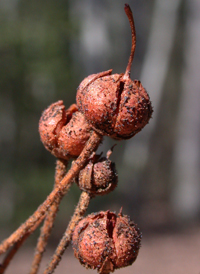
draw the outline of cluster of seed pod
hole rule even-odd
[[[130,23],[132,34],[132,45],[131,52],[126,70],[124,74],[112,74],[112,70],[90,75],[81,82],[77,90],[76,100],[77,106],[73,105],[66,111],[62,101],[52,104],[48,109],[44,111],[39,124],[39,130],[42,141],[47,149],[51,151],[56,157],[67,158],[69,155],[75,157],[79,155],[90,135],[91,129],[96,131],[103,135],[107,135],[112,138],[121,140],[130,138],[143,129],[151,117],[153,112],[150,99],[148,94],[142,85],[140,81],[136,80],[132,81],[130,77],[131,67],[134,55],[136,42],[134,22],[130,7],[126,3],[125,10]]]
[[[81,82],[77,90],[76,103],[71,106],[66,110],[63,101],[59,101],[49,106],[43,113],[40,119],[39,126],[39,131],[42,142],[47,150],[51,152],[56,158],[65,159],[75,158],[79,156],[89,138],[93,130],[97,132],[102,136],[107,135],[114,139],[121,140],[130,138],[143,129],[151,117],[153,112],[149,96],[139,80],[131,80],[130,75],[136,44],[134,21],[130,7],[125,3],[125,11],[129,19],[132,35],[132,43],[131,52],[126,70],[124,74],[112,74],[112,70],[90,75]],[[73,238],[73,244],[75,252],[75,256],[78,257],[82,264],[91,268],[97,268],[100,272],[106,268],[110,271],[123,266],[129,265],[136,259],[140,245],[141,235],[136,225],[130,222],[128,218],[120,213],[117,217],[113,212],[108,212],[90,215],[85,219],[81,221],[75,230]],[[117,175],[114,164],[109,160],[109,156],[103,158],[93,153],[84,169],[80,171],[76,181],[80,189],[89,192],[92,196],[105,194],[113,190],[117,184]],[[94,247],[94,245],[98,247],[95,252],[91,251]]]

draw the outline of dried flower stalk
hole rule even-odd
[[[0,254],[1,254],[7,251],[9,247],[16,243],[17,242],[32,228],[33,228],[39,219],[44,218],[44,216],[46,212],[53,202],[61,196],[68,190],[72,183],[74,178],[84,166],[87,160],[92,153],[92,152],[96,150],[102,139],[102,135],[99,134],[94,131],[93,131],[90,138],[86,144],[82,152],[75,162],[74,161],[70,169],[65,176],[58,186],[54,189],[43,203],[38,208],[34,213],[33,215],[29,217],[27,221],[23,224],[9,237],[2,242],[0,246]]]
[[[86,192],[82,192],[77,206],[73,215],[64,235],[59,244],[53,256],[51,261],[44,272],[44,274],[49,274],[53,273],[53,272],[60,261],[64,252],[68,246],[71,240],[73,231],[75,227],[78,223],[86,211],[88,207],[90,200],[90,194],[89,194]]]
[[[0,274],[3,274],[13,258],[19,249],[23,244],[28,237],[32,234],[42,221],[44,219],[39,219],[38,221],[32,229],[28,231],[29,232],[25,234],[19,241],[15,243],[6,256],[3,261],[0,265]]]
[[[54,202],[49,209],[46,215],[46,217],[42,229],[41,227],[41,231],[37,244],[34,257],[31,268],[30,273],[31,274],[36,274],[38,271],[42,258],[44,252],[49,238],[52,230],[57,211],[58,211],[60,203],[64,195],[63,194],[60,198],[55,201]],[[56,162],[55,182],[54,187],[54,188],[58,185],[65,175],[67,170],[67,165],[68,161],[59,159]]]

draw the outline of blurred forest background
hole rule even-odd
[[[44,149],[38,134],[38,122],[42,111],[52,103],[60,99],[64,100],[66,107],[75,102],[76,89],[81,81],[88,75],[113,68],[113,73],[120,73],[125,71],[131,48],[131,34],[128,20],[123,10],[125,1],[101,0],[50,0],[46,1],[0,0],[0,157],[0,230],[1,240],[19,226],[44,200],[53,187],[54,179],[55,158]],[[131,78],[140,80],[149,93],[154,109],[153,118],[143,131],[130,140],[118,142],[106,138],[99,150],[105,153],[113,144],[118,143],[111,157],[116,163],[119,175],[119,184],[117,189],[109,195],[92,200],[88,212],[111,209],[118,211],[123,205],[123,211],[138,223],[142,230],[153,231],[179,230],[186,221],[188,225],[199,224],[200,215],[200,77],[200,0],[129,0],[133,12],[137,35],[137,43]],[[57,243],[65,229],[76,204],[80,193],[75,184],[62,202],[53,233],[51,243]]]

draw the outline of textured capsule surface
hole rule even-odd
[[[58,149],[60,154],[63,154],[63,156],[68,155],[75,157],[79,155],[83,149],[90,136],[91,132],[91,128],[85,119],[85,117],[78,111],[74,113],[73,113],[72,117],[67,125],[62,127],[62,128],[59,135],[58,142]]]
[[[96,160],[96,162],[91,159],[84,169],[81,170],[78,177],[77,184],[78,184],[80,189],[88,192],[95,195],[102,195],[107,194],[115,189],[117,185],[118,179],[118,175],[115,167],[115,163],[105,157]]]
[[[88,215],[88,216],[79,222],[74,231],[72,240],[73,244],[74,254],[85,267],[95,269],[102,273],[106,270],[110,272],[114,271],[116,269],[130,265],[136,260],[139,251],[141,240],[141,234],[136,224],[128,218],[129,217],[120,213],[117,216],[114,212],[106,211],[107,212],[102,211],[97,213]]]
[[[69,109],[66,110],[62,100],[52,104],[45,110],[43,112],[39,122],[39,132],[41,140],[47,150],[51,152],[55,156],[62,159],[66,159],[79,156],[91,134],[91,127],[88,123],[85,118],[78,110],[75,104],[71,105]]]
[[[77,91],[76,101],[79,109],[84,115],[86,119],[92,126],[96,130],[103,135],[107,135],[115,139],[126,139],[130,138],[140,131],[150,120],[152,113],[152,108],[149,95],[138,80],[133,81],[130,79],[124,79],[122,74],[112,74],[114,75],[109,75],[98,78],[94,81],[88,83],[84,78]]]
[[[136,35],[134,21],[132,12],[128,4],[125,4],[124,10],[130,22],[132,40],[131,51],[126,69],[124,74],[111,74],[113,70],[110,70],[86,77],[79,86],[77,90],[76,102],[79,109],[84,115],[88,121],[96,131],[103,135],[107,135],[115,139],[121,140],[130,138],[143,129],[148,122],[152,115],[152,108],[149,96],[148,94],[142,85],[138,80],[131,80],[130,76],[131,70],[131,66],[133,61],[136,44]]]
[[[64,126],[67,121],[67,118],[65,114],[65,107],[62,100],[59,100],[59,101],[52,104],[46,109],[43,112],[39,121],[39,131],[41,140],[47,150],[52,151],[57,145],[57,137],[61,128]]]

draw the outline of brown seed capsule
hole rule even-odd
[[[39,122],[39,131],[41,140],[47,150],[51,152],[55,156],[59,158],[66,159],[73,157],[77,157],[81,152],[90,136],[91,132],[91,126],[87,122],[82,114],[78,110],[75,104],[71,105],[69,109],[65,110],[65,106],[61,100],[52,104],[43,112]]]
[[[130,265],[136,260],[139,251],[141,240],[141,234],[136,224],[130,220],[128,216],[122,215],[121,211],[117,216],[115,213],[108,211],[104,212],[102,211],[97,213],[88,215],[88,216],[79,222],[74,231],[72,240],[75,257],[77,257],[82,265],[88,268],[97,269],[101,273],[106,272],[104,271],[112,272],[116,269]]]
[[[84,79],[78,87],[76,99],[79,110],[83,113],[87,120],[91,124],[94,129],[103,135],[107,135],[115,139],[126,139],[130,138],[140,131],[148,122],[152,114],[152,108],[149,96],[148,94],[142,85],[139,80],[131,80],[130,75],[131,67],[134,55],[136,42],[135,29],[132,13],[130,8],[126,3],[125,7],[125,11],[128,17],[130,23],[132,34],[132,48],[128,64],[126,69],[125,74],[115,74],[111,75],[112,70],[110,70],[96,74],[91,75]]]
[[[107,157],[101,157],[100,159],[100,155],[94,155],[90,158],[88,163],[85,167],[85,168],[80,171],[77,181],[77,183],[80,189],[88,192],[94,195],[103,195],[108,193],[115,189],[117,185],[118,179],[118,175],[115,168],[115,163],[109,160],[110,153]]]

